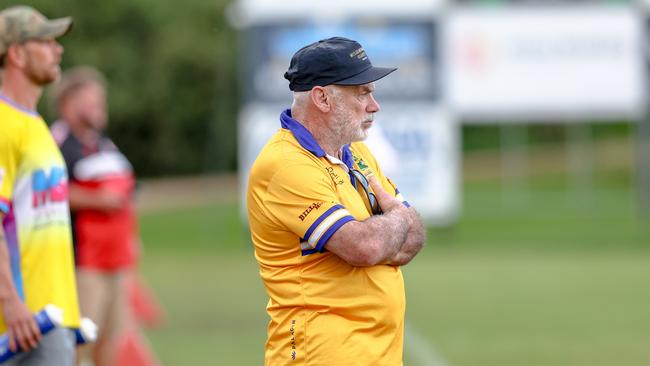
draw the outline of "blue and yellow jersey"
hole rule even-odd
[[[0,97],[0,211],[4,215],[3,224],[10,255],[12,274],[16,288],[30,310],[36,312],[48,304],[53,304],[63,309],[64,325],[70,327],[78,327],[79,319],[67,191],[67,175],[64,161],[43,119],[35,112],[17,105],[4,96]],[[7,330],[0,314],[0,332]]]
[[[303,126],[292,118],[288,109],[281,116],[282,127],[263,148],[250,171],[247,199],[249,224],[262,279],[270,298],[267,307],[270,318],[265,356],[266,365],[402,365],[403,325],[405,303],[403,278],[399,267],[386,265],[355,268],[327,250],[327,241],[341,226],[353,220],[364,220],[371,215],[368,199],[351,175],[351,169],[356,169],[365,175],[374,174],[387,191],[401,197],[394,185],[383,175],[373,156],[363,142],[344,146],[341,159],[327,155]]]

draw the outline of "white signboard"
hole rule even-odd
[[[227,13],[232,25],[243,28],[262,23],[284,23],[298,20],[316,20],[322,22],[339,22],[351,16],[378,17],[384,19],[388,17],[394,20],[398,18],[411,20],[424,18],[431,19],[449,0],[402,0],[398,2],[391,1],[359,0],[351,1],[345,0],[238,0],[228,8]]]
[[[459,169],[461,165],[460,158],[460,125],[454,121],[444,108],[432,103],[421,102],[408,104],[404,103],[381,103],[382,109],[376,116],[377,123],[385,135],[386,140],[390,143],[395,154],[393,160],[397,163],[385,174],[393,180],[408,202],[415,207],[429,226],[445,226],[453,224],[459,217],[461,195],[460,190],[461,185]],[[367,143],[382,167],[380,146],[375,145],[372,139],[368,139]]]
[[[382,161],[386,161],[388,169],[385,173],[393,180],[409,203],[417,208],[426,223],[432,226],[445,226],[454,223],[459,215],[460,188],[459,161],[459,126],[440,108],[430,103],[382,103],[382,110],[376,115],[374,128],[379,125],[384,134],[384,141],[391,146],[383,146],[374,142],[377,138],[369,139],[368,144],[382,168]],[[259,152],[267,141],[280,127],[279,115],[286,106],[277,104],[259,104],[255,103],[243,108],[240,114],[239,153],[240,191],[242,195],[242,212],[245,220],[245,201],[248,173]]]
[[[645,72],[642,59],[643,25],[640,16],[631,8],[620,6],[583,6],[574,8],[558,7],[460,8],[450,13],[444,25],[442,50],[445,78],[444,95],[452,110],[464,118],[475,121],[488,120],[517,119],[550,121],[554,120],[635,118],[642,114],[644,98]]]

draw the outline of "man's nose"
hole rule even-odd
[[[380,106],[378,102],[377,102],[372,94],[370,94],[370,102],[367,107],[367,112],[372,113],[374,113],[380,111]]]
[[[55,51],[58,55],[62,55],[64,52],[64,47],[56,40],[53,41],[53,46],[55,50]]]

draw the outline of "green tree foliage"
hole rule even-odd
[[[109,84],[110,125],[108,133],[131,160],[140,176],[184,174],[212,171],[234,170],[236,166],[236,117],[238,101],[236,62],[237,52],[235,31],[229,27],[224,15],[227,1],[186,0],[182,1],[166,0],[35,0],[31,1],[2,1],[2,8],[18,4],[26,4],[37,8],[48,17],[72,16],[75,22],[73,32],[60,40],[65,48],[63,68],[84,64],[95,66],[106,74]],[[56,116],[42,104],[40,109],[50,122]]]

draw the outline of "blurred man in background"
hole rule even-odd
[[[0,218],[3,224],[0,229],[0,332],[8,332],[10,349],[16,350],[17,346],[25,352],[10,360],[8,364],[23,365],[55,365],[70,366],[74,364],[75,334],[70,328],[77,328],[79,324],[67,191],[68,181],[64,161],[36,108],[44,86],[56,80],[60,74],[60,63],[64,48],[55,40],[69,31],[72,24],[71,18],[49,20],[33,8],[21,5],[0,11],[0,62],[2,66],[2,84],[0,98]],[[54,304],[63,310],[63,327],[58,327],[42,337],[32,315],[48,304]]]
[[[137,261],[140,246],[134,200],[135,188],[135,178],[131,164],[104,132],[108,122],[105,78],[95,69],[88,67],[79,67],[68,71],[53,88],[52,99],[60,118],[52,127],[52,132],[61,150],[70,174],[70,204],[72,215],[77,271],[77,276],[81,313],[96,322],[99,327],[99,334],[96,344],[82,347],[79,354],[82,364],[93,364],[98,366],[127,365],[119,359],[125,335],[133,333],[137,329],[128,304],[126,282]],[[139,362],[138,365],[148,365],[153,363]]]
[[[374,67],[360,44],[350,39],[335,37],[305,46],[295,54],[285,75],[294,94],[293,106],[280,115],[282,129],[274,135],[260,153],[251,170],[247,197],[250,228],[261,275],[270,298],[267,309],[271,319],[268,329],[265,358],[266,365],[334,365],[365,364],[402,365],[405,300],[401,266],[409,262],[421,249],[425,238],[423,226],[416,211],[408,205],[394,185],[384,176],[374,157],[361,141],[366,138],[374,116],[381,109],[373,96],[376,82],[396,69]]]

